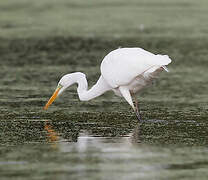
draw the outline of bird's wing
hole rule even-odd
[[[169,64],[171,61],[168,56],[159,55],[155,55],[151,53],[140,48],[121,48],[116,50],[115,50],[108,54],[103,60],[101,64],[101,73],[109,85],[113,88],[119,87],[120,86],[129,84],[134,78],[143,73],[147,70],[154,66],[161,66]]]

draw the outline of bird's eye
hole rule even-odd
[[[59,83],[57,86],[57,88],[62,88],[64,86]]]

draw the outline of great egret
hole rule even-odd
[[[141,121],[141,117],[139,112],[138,105],[135,95],[143,88],[150,83],[153,79],[157,77],[160,72],[164,70],[168,71],[165,65],[168,65],[172,60],[166,55],[156,55],[145,50],[141,48],[120,48],[115,50],[114,50],[105,56],[100,66],[101,74],[96,84],[92,88],[88,90],[88,85],[87,80],[85,74],[78,72],[67,74],[63,76],[60,80],[56,89],[54,93],[45,106],[44,109],[48,108],[56,98],[58,96],[67,88],[77,82],[78,86],[77,90],[80,101],[87,101],[101,95],[107,91],[113,90],[116,95],[124,97],[136,113],[138,120]],[[135,107],[132,99],[132,95],[135,99]]]

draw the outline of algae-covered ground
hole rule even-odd
[[[208,61],[208,46],[206,13],[208,5],[206,1],[195,1],[191,0],[175,1],[151,0],[147,2],[143,0],[126,2],[122,0],[99,2],[92,0],[84,2],[80,0],[72,1],[38,1],[30,2],[23,0],[15,2],[9,0],[0,2],[0,131],[0,179],[92,179],[141,179],[207,179],[207,172],[208,116],[207,112],[208,108],[208,75],[207,71]],[[132,110],[125,100],[109,92],[89,102],[80,102],[76,92],[76,85],[72,86],[57,99],[46,112],[43,107],[53,92],[62,75],[73,72],[80,71],[86,74],[90,87],[96,82],[100,74],[99,66],[104,56],[109,52],[119,47],[141,47],[156,54],[168,54],[173,62],[168,66],[170,73],[163,72],[158,80],[157,78],[152,86],[148,87],[138,95],[141,113],[145,123],[139,124]]]

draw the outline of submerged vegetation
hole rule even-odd
[[[80,102],[76,92],[76,85],[68,89],[46,112],[42,108],[56,86],[59,79],[64,74],[76,71],[86,72],[90,86],[95,83],[100,74],[99,66],[102,59],[108,52],[120,46],[127,47],[142,47],[156,53],[167,54],[174,60],[169,66],[170,73],[162,73],[159,80],[156,80],[154,84],[143,91],[138,97],[140,102],[141,112],[146,122],[143,126],[144,136],[143,140],[155,142],[154,133],[160,132],[163,138],[167,134],[177,133],[184,126],[183,132],[187,130],[188,136],[193,133],[193,137],[200,137],[205,135],[206,127],[202,132],[197,127],[205,123],[208,108],[207,103],[208,99],[207,92],[208,75],[206,69],[208,53],[206,51],[208,41],[204,40],[197,42],[193,39],[188,39],[166,38],[162,39],[142,37],[136,39],[126,38],[128,39],[107,40],[94,38],[62,37],[55,37],[51,38],[42,38],[16,39],[12,40],[6,39],[2,39],[0,44],[1,58],[0,64],[2,68],[0,73],[2,78],[0,87],[1,101],[1,113],[0,117],[1,121],[23,121],[27,120],[32,121],[44,120],[61,121],[68,121],[76,127],[80,127],[78,124],[92,123],[99,124],[99,122],[113,124],[109,131],[99,129],[100,135],[111,136],[119,136],[128,134],[137,122],[134,114],[126,102],[122,98],[114,96],[113,92],[109,92],[100,97],[88,102]],[[171,143],[179,143],[179,139],[172,141],[165,141]],[[195,139],[196,144],[206,143],[206,141],[196,142],[200,139]],[[182,136],[185,143],[193,143]],[[123,130],[119,124],[123,124]]]

